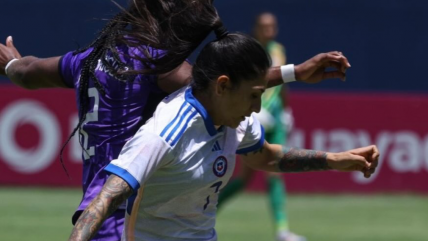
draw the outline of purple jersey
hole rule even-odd
[[[83,178],[82,183],[84,195],[77,211],[83,210],[100,191],[109,176],[103,169],[111,160],[116,159],[125,143],[132,137],[147,118],[151,116],[153,111],[158,103],[165,94],[159,89],[156,83],[157,75],[137,75],[133,81],[119,81],[99,62],[95,72],[106,93],[102,94],[97,90],[92,79],[90,79],[88,88],[89,106],[80,134],[80,140],[83,146]],[[79,94],[80,76],[83,65],[83,60],[90,54],[92,48],[84,52],[74,55],[70,52],[63,56],[60,62],[60,72],[65,83],[76,90],[77,104],[79,108]],[[144,56],[135,48],[123,46],[117,48],[123,62],[137,70],[144,68],[142,63],[125,56],[132,55]],[[107,55],[106,60],[113,66],[115,66],[113,58]],[[151,50],[152,57],[163,52]],[[79,112],[79,118],[84,114]],[[126,208],[123,204],[120,209]]]

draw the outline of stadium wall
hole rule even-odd
[[[365,179],[358,173],[343,173],[335,172],[292,174],[286,175],[288,189],[293,192],[407,192],[428,193],[428,125],[428,115],[422,114],[428,105],[428,95],[383,94],[361,94],[293,92],[290,99],[294,104],[294,114],[296,121],[296,127],[289,141],[290,146],[332,151],[342,151],[376,143],[381,153],[380,162],[377,173],[371,179]],[[75,92],[68,90],[50,90],[30,91],[11,86],[2,88],[3,93],[0,97],[0,170],[0,185],[34,185],[79,186],[81,178],[81,150],[76,138],[72,139],[63,154],[65,166],[70,174],[70,178],[67,177],[59,161],[58,154],[62,146],[77,123],[76,105],[72,100]],[[263,174],[259,173],[255,178],[251,186],[252,190],[261,190],[265,188]]]
[[[278,39],[286,46],[289,63],[300,63],[317,53],[335,50],[341,50],[349,59],[352,67],[348,72],[348,81],[344,83],[333,81],[327,81],[318,85],[293,84],[291,88],[302,90],[334,90],[394,92],[427,92],[428,82],[424,73],[428,44],[428,1],[412,0],[367,0],[353,1],[331,0],[316,1],[304,0],[244,0],[222,1],[214,1],[225,24],[230,30],[251,33],[255,15],[263,11],[271,11],[278,16],[280,29]],[[23,55],[33,55],[43,57],[61,55],[89,43],[105,23],[104,19],[112,17],[118,10],[110,1],[100,0],[85,1],[81,0],[42,0],[38,1],[24,0],[3,0],[0,10],[0,21],[4,23],[0,29],[0,40],[3,42],[9,34],[14,37],[14,42]],[[118,0],[122,5],[126,0]]]
[[[232,1],[215,1],[223,20],[230,30],[250,33],[255,15],[263,11],[270,11],[277,14],[280,25],[278,40],[286,46],[289,63],[300,63],[316,53],[337,50],[344,52],[353,66],[347,71],[347,82],[333,80],[314,85],[291,83],[291,101],[296,121],[296,127],[289,144],[302,147],[338,151],[368,144],[377,144],[382,153],[379,172],[374,178],[365,180],[358,175],[342,173],[330,173],[290,174],[286,175],[288,190],[296,192],[374,192],[395,191],[428,193],[428,132],[427,128],[428,84],[425,73],[428,36],[428,2],[416,0],[343,1],[339,0],[310,1],[305,0],[264,0],[236,0]],[[70,179],[65,175],[58,158],[60,148],[73,128],[77,117],[74,92],[65,90],[26,91],[8,85],[8,79],[0,78],[0,185],[39,185],[78,186],[81,178],[80,150],[76,139],[70,143],[64,155],[64,162],[70,173]],[[0,40],[11,34],[14,38],[14,42],[23,55],[32,55],[43,57],[60,55],[89,43],[105,23],[102,19],[112,17],[118,9],[111,2],[100,0],[72,0],[56,1],[4,0],[0,9],[0,21],[4,23],[0,29]],[[259,174],[250,188],[260,191],[264,186],[263,174]]]

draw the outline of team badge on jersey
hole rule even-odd
[[[213,167],[213,171],[216,176],[221,177],[226,173],[227,169],[227,159],[225,157],[221,156],[214,161]]]

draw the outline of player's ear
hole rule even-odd
[[[215,91],[217,95],[224,95],[222,94],[226,91],[224,90],[230,89],[231,85],[231,82],[229,77],[225,75],[222,75],[218,77],[216,81]]]

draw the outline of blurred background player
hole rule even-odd
[[[262,104],[261,111],[256,116],[265,129],[265,139],[270,143],[276,143],[284,145],[291,130],[293,125],[293,118],[290,106],[288,104],[288,85],[284,84],[285,85],[268,88],[262,96]],[[276,237],[278,241],[305,241],[306,238],[290,232],[287,213],[285,208],[286,202],[286,191],[283,178],[280,174],[272,173],[266,173],[267,177],[267,185],[269,201],[273,218]],[[272,62],[272,66],[286,65],[286,52],[284,46],[275,40],[278,32],[277,19],[272,13],[265,12],[256,17],[253,32],[254,37],[256,38],[269,54]],[[235,194],[241,191],[250,181],[256,171],[245,165],[241,165],[240,176],[231,181],[221,192],[219,200],[219,206]]]

